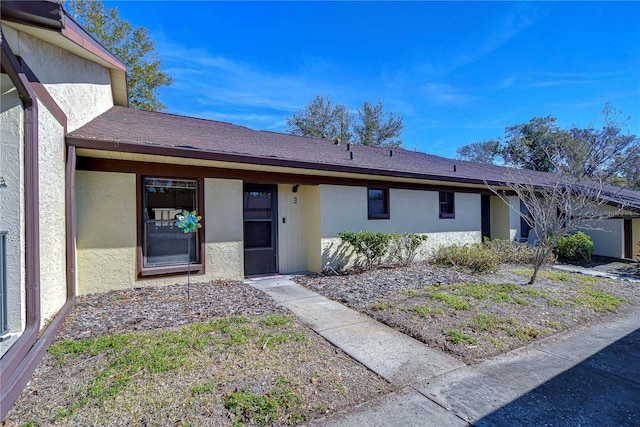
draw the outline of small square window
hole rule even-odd
[[[439,218],[455,218],[455,209],[454,200],[455,200],[453,192],[439,192]]]
[[[380,189],[368,188],[368,219],[390,219],[389,198],[389,189]]]

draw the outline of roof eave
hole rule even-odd
[[[46,41],[59,47],[66,49],[64,39],[74,44],[77,48],[71,50],[80,56],[106,66],[110,72],[114,104],[128,107],[128,99],[126,73],[126,65],[108,50],[90,34],[77,23],[73,19],[58,2],[50,1],[33,1],[27,2],[23,1],[3,0],[1,4],[2,14],[1,20],[14,24],[19,28],[27,32],[42,30],[46,33],[51,34]],[[55,39],[61,36],[63,39]],[[59,36],[52,36],[57,33]]]
[[[107,151],[116,151],[129,153],[153,155],[235,163],[294,168],[320,171],[375,175],[385,177],[442,181],[446,181],[464,184],[502,186],[499,181],[489,181],[460,177],[454,177],[432,174],[426,174],[398,171],[383,170],[371,168],[343,165],[307,162],[287,159],[256,156],[242,154],[197,150],[197,149],[146,144],[140,144],[132,142],[112,141],[89,139],[79,137],[67,136],[67,144],[79,148]]]

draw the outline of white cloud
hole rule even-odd
[[[174,79],[174,84],[163,90],[163,100],[170,102],[179,93],[191,93],[190,102],[195,102],[203,107],[228,106],[275,110],[288,114],[301,108],[319,94],[342,93],[342,88],[314,79],[306,66],[304,71],[283,75],[262,70],[259,66],[212,53],[206,49],[188,47],[172,42],[164,40],[162,36],[157,36],[156,46],[159,56],[163,58],[163,66]],[[315,58],[312,66],[320,70],[327,65]]]
[[[427,101],[439,106],[450,107],[467,107],[476,97],[469,95],[459,88],[457,88],[449,84],[433,82],[432,83],[428,83],[422,86],[422,91],[427,97]]]

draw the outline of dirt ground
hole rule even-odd
[[[59,331],[54,342],[3,424],[8,426],[89,425],[177,425],[220,426],[242,424],[257,425],[290,425],[350,407],[391,390],[389,384],[343,353],[296,320],[290,312],[275,305],[267,295],[241,283],[191,283],[189,300],[186,285],[128,290],[79,297],[76,306]],[[187,349],[179,357],[179,368],[162,370],[149,363],[149,357],[167,358],[162,346],[170,349],[176,340],[196,334],[199,328],[206,328],[214,322],[202,335],[212,338],[206,345]],[[97,351],[95,346],[82,353],[55,355],[50,351],[63,343],[93,343],[97,340],[109,340],[119,336],[131,343],[120,352],[115,350],[116,344],[104,351]],[[135,351],[149,347],[149,343],[160,345],[153,352],[132,357]],[[235,412],[247,409],[247,416],[238,415],[230,409],[231,399],[243,406]],[[264,409],[268,415],[261,422],[260,413],[251,415],[247,408]],[[122,378],[127,378],[128,384],[110,393]],[[111,388],[97,389],[98,380],[108,382]],[[241,319],[217,328],[215,322],[223,323],[228,319]],[[130,365],[140,363],[144,368],[131,372]],[[106,399],[97,395],[104,390]],[[124,361],[130,368],[119,366]]]
[[[393,390],[389,384],[335,348],[260,291],[238,282],[216,282],[153,288],[141,288],[80,297],[72,314],[66,319],[55,340],[3,425],[11,426],[78,425],[292,425],[350,407]],[[640,303],[640,283],[583,276],[545,269],[534,286],[525,286],[530,272],[523,266],[503,265],[499,272],[489,275],[474,275],[418,262],[408,267],[394,267],[334,276],[312,275],[295,278],[301,284],[471,364],[582,324],[597,322],[610,316],[621,315]],[[627,264],[608,268],[636,268]]]
[[[543,270],[534,285],[525,285],[531,273],[524,266],[503,265],[498,272],[488,275],[471,275],[423,263],[416,263],[408,267],[394,267],[337,276],[299,276],[295,281],[325,296],[340,302],[417,339],[434,348],[440,349],[471,365],[536,340],[582,324],[596,322],[607,316],[621,314],[640,303],[640,283],[599,278],[559,272],[550,268]]]

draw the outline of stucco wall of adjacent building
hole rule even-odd
[[[15,54],[22,57],[67,116],[69,133],[107,110],[114,105],[111,88],[111,80],[109,70],[100,65],[79,57],[69,52],[26,33],[17,30],[8,26],[4,26],[3,30],[6,37]]]
[[[420,248],[418,258],[426,258],[438,247],[442,245],[476,243],[481,241],[480,194],[455,193],[455,218],[439,219],[439,193],[434,191],[390,189],[389,193],[390,203],[390,220],[367,220],[367,188],[329,185],[320,185],[321,214],[322,266],[329,265],[334,268],[348,268],[353,265],[355,259],[352,250],[338,238],[338,233],[343,230],[352,231],[407,232],[419,233],[429,235],[428,239]]]
[[[39,215],[40,247],[40,278],[41,296],[41,313],[43,321],[51,318],[64,304],[67,298],[66,281],[66,256],[65,169],[64,152],[65,148],[64,129],[49,112],[40,104],[39,113],[39,146],[38,150],[39,166]]]
[[[622,219],[609,219],[596,222],[594,225],[598,229],[588,228],[580,230],[590,236],[594,244],[594,254],[604,256],[618,258],[622,258],[624,254],[624,223]]]
[[[11,333],[23,331],[26,322],[25,313],[25,248],[23,243],[25,239],[24,182],[23,168],[24,162],[23,123],[23,113],[22,104],[16,89],[6,74],[0,74],[0,81],[1,99],[0,104],[0,231],[8,231],[6,244],[8,299],[8,325]]]

